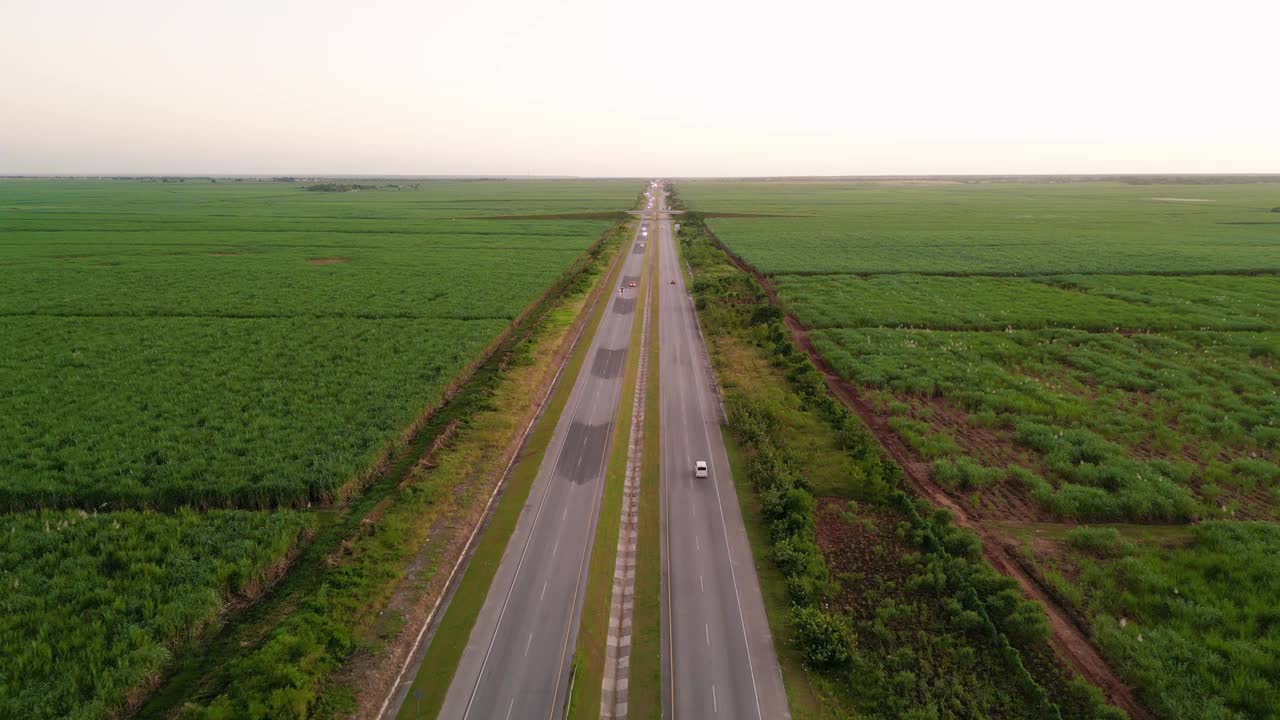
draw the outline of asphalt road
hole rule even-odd
[[[608,288],[611,297],[588,351],[587,358],[557,424],[526,505],[509,542],[447,694],[439,718],[489,720],[559,718],[563,713],[589,563],[600,507],[603,484],[631,334],[638,288]],[[626,252],[621,285],[640,280],[644,252]]]
[[[669,217],[660,214],[656,229],[659,253],[659,320],[663,590],[663,716],[677,720],[699,720],[710,718],[777,720],[790,717],[779,667],[721,433],[719,401],[713,389],[710,365],[691,299],[687,292]],[[710,468],[708,478],[694,478],[694,463],[704,459]]]

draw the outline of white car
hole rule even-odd
[[[708,467],[706,461],[698,460],[695,464],[695,478],[704,478],[708,477]]]

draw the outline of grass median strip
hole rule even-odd
[[[628,353],[617,416],[605,478],[604,493],[589,568],[585,600],[575,656],[576,672],[567,717],[571,719],[599,718],[602,684],[605,668],[610,609],[617,556],[617,542],[621,517],[621,509],[640,357],[638,351]],[[646,256],[641,278],[629,348],[639,348],[641,343],[644,304],[648,296],[648,279],[651,274],[652,250],[646,242]]]
[[[637,544],[628,704],[628,717],[640,720],[655,719],[661,717],[661,640],[660,469],[660,363],[658,338],[660,314],[655,307],[650,319],[647,382],[645,396],[644,438],[640,480],[639,528]],[[656,272],[651,276],[650,289],[656,296],[658,279]],[[655,247],[653,263],[657,268],[659,248]]]
[[[514,467],[488,524],[431,641],[406,702],[396,717],[403,718],[433,718],[437,716],[511,535],[514,530],[558,421],[585,360],[593,336],[608,305],[609,293],[602,290],[588,325],[579,339],[559,382],[548,401],[547,409],[530,434],[526,446]],[[619,282],[624,256],[620,253],[614,267],[602,283],[606,289]]]

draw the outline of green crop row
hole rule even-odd
[[[327,501],[378,457],[507,323],[500,321],[298,319],[57,318],[0,318],[0,334],[22,341],[0,346],[0,405],[0,509],[59,506],[227,507],[265,508]]]
[[[679,186],[684,201],[697,211],[761,213],[777,217],[721,218],[712,221],[713,228],[741,257],[766,273],[873,273],[906,272],[1013,275],[1136,272],[1191,273],[1280,271],[1280,247],[1271,210],[1280,191],[1280,184],[1156,186],[1137,186],[1114,183],[1016,183],[994,184],[948,183],[914,186],[886,183],[736,183],[690,182]],[[1168,201],[1171,195],[1200,202]]]
[[[860,384],[906,396],[940,397],[1043,460],[1042,477],[1028,468],[1017,474],[1041,503],[1060,515],[1091,520],[1178,520],[1238,509],[1228,504],[1236,493],[1280,493],[1280,375],[1275,364],[1280,357],[1280,335],[1273,333],[1178,333],[1125,336],[1060,330],[971,333],[867,329],[815,331],[814,344],[841,374]]]
[[[1280,325],[1280,280],[1273,276],[1212,276],[1166,277],[1110,275],[1009,278],[948,277],[898,274],[869,276],[833,275],[783,275],[773,278],[785,307],[809,328],[898,327],[943,330],[989,330],[1061,328],[1099,331],[1204,330],[1276,330]]]
[[[203,514],[185,510],[173,515],[132,512],[43,511],[0,515],[0,716],[11,718],[107,718],[141,699],[160,677],[176,653],[218,618],[226,603],[238,597],[255,595],[281,571],[290,551],[312,525],[310,516],[295,512],[257,513],[224,510]]]

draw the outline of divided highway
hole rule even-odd
[[[578,630],[589,562],[600,508],[603,484],[639,291],[628,287],[623,293],[608,287],[609,303],[589,347],[588,354],[540,466],[530,496],[507,547],[445,699],[439,718],[489,720],[560,718],[563,713]],[[638,281],[646,254],[637,250],[638,234],[624,260],[622,286]]]
[[[552,720],[563,717],[607,464],[640,289],[628,285],[639,280],[646,257],[641,242],[657,241],[661,432],[662,675],[663,717],[674,719],[780,720],[790,718],[780,671],[721,433],[721,410],[705,345],[685,282],[664,195],[656,192],[655,205],[646,210],[647,238],[638,229],[624,258],[620,291],[608,287],[609,303],[588,349],[586,360],[557,424],[527,501],[472,631],[438,717],[444,720]],[[399,709],[409,688],[398,688],[392,713]],[[694,477],[697,461],[707,462],[708,477]]]
[[[663,716],[677,720],[713,718],[777,720],[789,717],[784,687],[721,433],[721,411],[704,342],[691,299],[686,290],[670,217],[665,212],[665,198],[660,192],[656,228],[660,262],[659,321],[663,587]],[[708,478],[694,477],[694,467],[699,459],[708,463]]]

